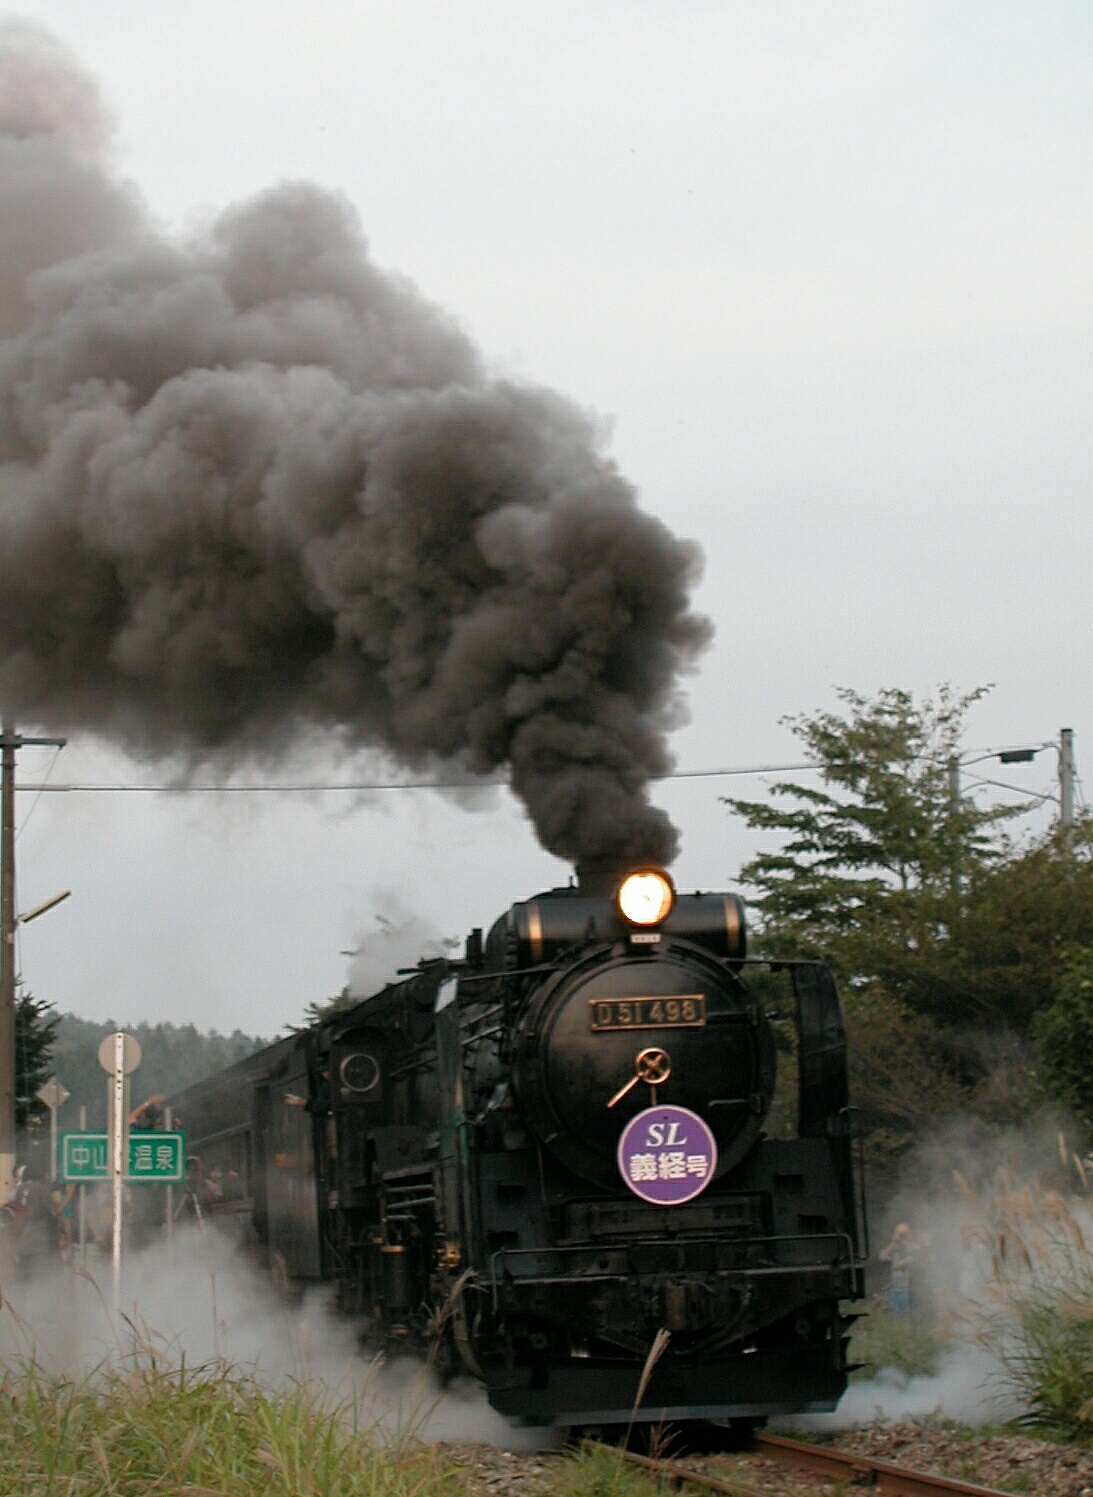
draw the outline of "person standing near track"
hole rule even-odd
[[[914,1243],[910,1226],[906,1223],[899,1223],[895,1229],[892,1239],[879,1255],[881,1260],[889,1263],[891,1267],[889,1290],[889,1308],[894,1315],[901,1316],[909,1312],[911,1305],[912,1271],[914,1264]]]

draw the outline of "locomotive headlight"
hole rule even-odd
[[[666,873],[656,870],[641,870],[628,876],[620,886],[617,896],[618,908],[625,919],[632,924],[645,927],[656,925],[665,919],[672,909],[675,895],[673,886]]]

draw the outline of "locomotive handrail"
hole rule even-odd
[[[848,1118],[852,1138],[856,1146],[856,1159],[858,1178],[855,1205],[855,1220],[860,1229],[861,1261],[866,1262],[871,1255],[869,1220],[866,1199],[866,1186],[865,1163],[863,1134],[858,1121],[858,1108],[850,1103],[844,1110]]]
[[[678,1248],[732,1246],[748,1249],[763,1245],[791,1243],[812,1244],[826,1241],[838,1244],[842,1250],[831,1259],[775,1263],[768,1265],[749,1264],[718,1271],[728,1273],[746,1273],[751,1277],[770,1276],[820,1267],[853,1271],[857,1262],[851,1237],[845,1231],[813,1234],[781,1234],[762,1237],[748,1237],[726,1244],[725,1238],[714,1236],[643,1238],[640,1244],[642,1249],[667,1246]],[[629,1253],[632,1243],[602,1243],[548,1246],[537,1248],[500,1248],[491,1253],[489,1282],[494,1311],[498,1309],[499,1267],[513,1258],[531,1258],[589,1256],[603,1259],[613,1252]],[[625,1273],[605,1270],[598,1274],[582,1276],[583,1284],[612,1279],[642,1277],[640,1272],[628,1267]],[[569,1277],[551,1274],[537,1278],[542,1283],[569,1282]],[[505,1274],[510,1280],[522,1277],[531,1279],[536,1276]]]
[[[523,977],[529,975],[554,972],[563,962],[564,953],[559,953],[558,957],[549,962],[542,962],[531,965],[513,968],[493,969],[483,972],[458,972],[458,978],[461,988],[467,984],[488,981],[503,983],[514,977]]]
[[[637,1245],[643,1248],[655,1245],[666,1245],[686,1247],[711,1244],[751,1249],[760,1245],[788,1243],[818,1243],[826,1241],[843,1244],[846,1250],[845,1260],[835,1259],[836,1263],[844,1261],[851,1267],[856,1260],[852,1240],[848,1232],[829,1231],[820,1233],[786,1233],[728,1239],[710,1234],[687,1236],[642,1237]],[[556,1253],[604,1255],[611,1251],[628,1250],[636,1244],[632,1241],[615,1243],[563,1243],[541,1247],[514,1248],[508,1247],[499,1249],[492,1255],[493,1259],[514,1256],[539,1256]]]

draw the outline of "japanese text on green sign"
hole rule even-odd
[[[185,1139],[182,1133],[130,1132],[127,1183],[177,1183],[183,1180],[185,1168]],[[110,1179],[110,1146],[106,1133],[65,1133],[60,1138],[60,1174],[65,1183],[86,1183]]]

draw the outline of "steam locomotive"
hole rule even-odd
[[[747,961],[743,904],[730,893],[678,894],[663,870],[582,868],[579,883],[513,905],[488,932],[472,931],[462,959],[426,959],[408,976],[169,1099],[207,1193],[208,1214],[241,1216],[256,1249],[286,1283],[328,1282],[372,1346],[412,1348],[433,1357],[440,1373],[472,1373],[499,1412],[522,1422],[588,1427],[647,1420],[753,1422],[774,1413],[833,1408],[846,1385],[846,1324],[839,1304],[862,1293],[862,1236],[842,1019],[832,975],[818,962],[782,963],[790,1003],[776,1026],[767,964]],[[768,1136],[779,1040],[796,1072],[795,1122],[786,1138]],[[657,1332],[668,1332],[666,1348],[649,1369]]]

